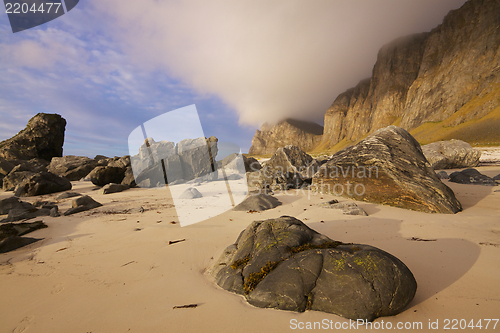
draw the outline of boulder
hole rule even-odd
[[[42,239],[31,238],[29,237],[11,236],[1,240],[0,241],[0,253],[4,253],[9,252],[41,240]]]
[[[259,194],[255,195],[251,195],[244,200],[233,208],[233,210],[238,211],[263,211],[275,208],[276,207],[282,205],[282,202],[276,198],[270,195],[264,194]]]
[[[40,172],[30,176],[24,180],[16,187],[15,191],[15,195],[19,197],[24,196],[32,196],[48,194],[70,190],[72,187],[70,181],[65,178],[56,175],[49,172]]]
[[[76,181],[81,179],[87,176],[97,165],[97,160],[82,156],[76,156],[68,155],[63,157],[54,157],[48,167],[48,171],[65,178],[71,181]]]
[[[35,208],[31,203],[20,201],[19,198],[15,197],[10,197],[0,201],[0,215],[8,214],[10,210],[15,209],[30,209]]]
[[[466,169],[459,172],[454,172],[450,174],[449,179],[450,182],[458,183],[463,184],[480,185],[491,186],[497,186],[495,179],[482,174],[475,169]]]
[[[342,210],[343,214],[346,215],[353,215],[368,216],[368,214],[361,208],[355,203],[339,203],[334,200],[335,202],[330,201],[325,203],[320,204],[319,206],[324,208],[337,209]]]
[[[22,236],[36,230],[41,229],[49,227],[41,221],[36,221],[29,223],[24,222],[22,223],[6,223],[0,225],[0,240],[4,239],[11,236]]]
[[[114,193],[121,192],[130,188],[129,187],[128,185],[117,184],[111,183],[110,184],[106,184],[102,189],[102,194],[109,194]]]
[[[135,187],[136,185],[135,179],[132,167],[130,166],[128,166],[125,171],[124,178],[121,183],[122,185],[126,185],[130,187]]]
[[[18,171],[20,172],[15,172],[11,173],[3,178],[3,184],[2,186],[4,191],[11,191],[15,190],[16,187],[26,179],[34,175],[35,175],[35,173],[27,171]]]
[[[186,189],[179,197],[181,199],[194,199],[203,197],[203,195],[195,188],[189,187],[191,188]]]
[[[435,170],[446,169],[452,169],[474,167],[479,165],[479,160],[481,155],[481,151],[474,149],[469,143],[459,140],[451,140],[449,141],[440,141],[425,145],[421,147],[424,155],[431,165]]]
[[[47,171],[47,167],[49,164],[49,162],[43,159],[38,158],[34,158],[26,161],[11,161],[17,165],[12,169],[10,173],[25,171],[36,173],[44,171]]]
[[[93,184],[99,186],[103,186],[107,184],[112,183],[120,184],[124,178],[125,174],[126,168],[107,166],[98,166],[91,171],[88,176]]]
[[[302,312],[306,310],[313,310],[336,314],[354,320],[361,319],[371,321],[378,317],[395,315],[403,311],[415,295],[417,284],[410,270],[398,259],[390,254],[372,246],[338,242],[318,233],[293,217],[283,216],[279,218],[253,222],[242,232],[234,244],[227,247],[217,262],[209,270],[218,285],[224,289],[244,296],[250,304],[259,307]]]
[[[85,211],[96,208],[102,206],[102,204],[96,201],[89,196],[85,195],[87,196],[82,196],[72,200],[72,208],[68,209],[64,214],[66,216]]]
[[[72,192],[65,192],[56,197],[56,200],[61,200],[74,197],[81,196],[81,194],[80,193]]]
[[[54,157],[61,157],[63,152],[64,135],[66,123],[66,120],[57,114],[50,114],[40,113],[30,119],[26,127],[13,137],[4,141],[0,142],[0,157],[9,160],[28,160],[34,158],[40,158],[49,161]]]
[[[257,172],[262,179],[261,183],[263,187],[270,187],[275,190],[282,190],[299,188],[303,185],[304,181],[307,177],[309,169],[313,163],[313,158],[296,146],[287,145],[286,147],[278,148],[270,160],[268,160],[262,169]]]
[[[449,176],[446,171],[443,170],[436,173],[438,177],[438,178],[443,179],[449,179]]]
[[[131,160],[129,155],[126,155],[122,157],[115,157],[109,161],[108,166],[123,168],[127,168],[127,167],[131,166]]]
[[[50,216],[51,209],[45,208],[39,208],[41,209],[35,207],[31,208],[25,208],[13,209],[9,210],[7,218],[0,221],[0,223],[11,222],[26,220],[42,216]]]
[[[183,176],[179,178],[189,180],[205,176],[212,176],[210,180],[217,180],[216,163],[215,158],[218,151],[217,145],[218,139],[213,136],[209,138],[183,139],[177,145],[177,153],[179,156],[182,164]]]
[[[311,188],[314,191],[348,197],[352,199],[371,202],[430,213],[456,213],[462,210],[461,205],[450,188],[442,183],[422,153],[419,143],[404,129],[394,126],[389,126],[374,133],[355,145],[338,152],[329,159],[314,175]]]

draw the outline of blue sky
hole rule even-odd
[[[220,141],[237,143],[245,152],[249,149],[254,132],[264,122],[275,122],[287,117],[301,118],[321,122],[325,111],[338,94],[370,75],[379,47],[399,36],[429,30],[439,24],[446,13],[462,5],[464,0],[342,0],[316,1],[276,0],[228,1],[82,0],[73,10],[61,17],[36,28],[13,34],[6,14],[0,15],[0,141],[9,138],[23,128],[31,117],[40,112],[61,114],[67,121],[64,155],[98,155],[117,156],[128,154],[127,137],[137,126],[166,112],[195,104],[206,136],[216,135]]]

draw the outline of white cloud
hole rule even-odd
[[[265,121],[275,121],[288,116],[307,118],[320,118],[337,95],[370,74],[378,49],[384,44],[401,35],[429,30],[439,24],[448,11],[461,5],[464,0],[346,0],[308,1],[287,0],[261,1],[257,0],[221,1],[175,1],[161,2],[153,0],[131,1],[114,0],[102,1],[94,0],[95,11],[109,20],[109,32],[134,62],[149,70],[163,69],[202,92],[216,94],[238,111],[241,122],[257,125]]]

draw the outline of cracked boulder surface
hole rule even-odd
[[[442,183],[425,157],[418,142],[404,129],[394,126],[389,126],[375,132],[355,145],[347,148],[336,153],[324,164],[320,168],[313,177],[311,189],[323,193],[329,193],[361,201],[370,202],[429,213],[437,213],[452,214],[462,211],[462,207],[451,188]]]
[[[332,240],[326,236],[316,232],[294,217],[284,216],[279,218],[252,222],[240,235],[234,244],[227,247],[219,259],[209,271],[221,288],[244,296],[253,306],[301,312],[308,310],[321,311],[338,315],[353,320],[361,319],[371,321],[378,317],[395,315],[403,311],[415,295],[417,284],[411,271],[398,259],[390,254],[372,246],[357,244],[348,244]]]

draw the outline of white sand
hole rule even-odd
[[[345,319],[331,314],[309,311],[302,314],[252,307],[242,297],[222,290],[204,272],[252,220],[290,215],[302,220],[312,228],[335,240],[368,244],[379,247],[401,259],[412,271],[418,283],[417,295],[404,312],[396,316],[376,319],[377,324],[422,322],[424,331],[428,331],[428,322],[439,320],[439,331],[443,331],[444,319],[464,319],[468,322],[500,317],[500,192],[494,192],[500,188],[446,183],[453,189],[464,208],[463,212],[453,215],[428,214],[362,202],[357,203],[370,215],[366,217],[342,215],[341,211],[320,208],[315,204],[335,197],[323,195],[307,196],[307,192],[279,196],[284,205],[272,210],[255,214],[229,211],[205,221],[185,227],[169,223],[176,220],[176,213],[166,191],[133,189],[121,193],[102,195],[88,182],[74,182],[73,190],[90,195],[105,206],[89,212],[58,218],[42,217],[49,227],[26,235],[45,239],[12,252],[0,255],[0,332],[291,332],[290,320],[295,319],[300,322],[329,321],[343,323]],[[142,206],[148,210],[141,214],[105,214],[112,210],[132,208]],[[480,171],[490,176],[500,174],[500,167],[480,167]],[[173,309],[173,305],[198,304],[195,309]],[[70,207],[71,198],[59,202],[61,212]],[[500,324],[493,330],[493,321],[486,330],[484,320],[482,331],[497,331]],[[183,242],[168,245],[169,240],[187,239]],[[413,237],[437,241],[409,241]],[[0,200],[12,194],[0,192]],[[43,200],[52,199],[55,195],[43,196]],[[40,198],[26,198],[30,203]]]

